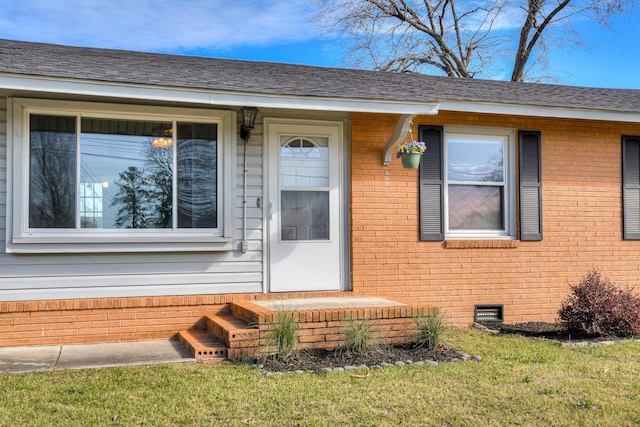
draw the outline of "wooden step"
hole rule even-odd
[[[208,331],[204,330],[186,330],[180,332],[178,336],[179,339],[196,359],[201,360],[222,361],[227,359],[228,355],[227,347],[224,344]]]

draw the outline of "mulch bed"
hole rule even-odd
[[[517,334],[529,337],[545,338],[562,342],[573,342],[577,341],[588,342],[613,341],[620,340],[620,337],[600,335],[590,335],[570,333],[568,330],[558,323],[538,322],[529,322],[525,323],[498,325],[482,324],[491,329],[497,329],[499,332],[509,334]]]
[[[372,367],[386,363],[392,364],[398,361],[404,362],[431,361],[440,363],[463,359],[463,354],[453,350],[443,347],[433,350],[423,347],[384,346],[373,348],[367,351],[356,353],[346,353],[317,349],[313,349],[301,351],[286,361],[271,357],[261,362],[263,370],[271,372],[279,372],[306,371],[319,372],[324,368],[331,368],[347,366],[363,366]]]

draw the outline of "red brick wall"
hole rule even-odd
[[[402,169],[398,159],[389,166],[382,166],[382,152],[399,117],[391,115],[352,114],[351,143],[351,209],[353,290],[355,294],[385,294],[392,297],[409,298],[440,306],[451,323],[465,325],[472,323],[474,304],[504,304],[505,322],[538,321],[554,321],[562,299],[568,294],[568,283],[576,283],[594,266],[621,286],[640,284],[640,242],[622,240],[621,134],[640,135],[640,125],[601,122],[442,112],[436,116],[422,116],[414,120],[414,136],[419,124],[488,126],[542,131],[542,160],[544,240],[540,242],[517,242],[510,249],[473,242],[423,242],[418,240],[418,171]]]
[[[204,328],[204,316],[220,310],[229,302],[251,300],[284,298],[301,295],[284,293],[275,295],[261,294],[242,294],[152,297],[140,297],[10,302],[0,302],[0,346],[45,345],[131,341],[173,337],[179,331],[192,328]],[[343,294],[335,292],[310,292],[304,294],[309,297],[335,296]]]

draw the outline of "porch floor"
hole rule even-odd
[[[329,309],[364,308],[379,307],[393,307],[408,306],[409,304],[397,301],[376,297],[327,297],[325,298],[300,298],[279,300],[253,301],[254,305],[255,304],[273,311],[299,311]]]

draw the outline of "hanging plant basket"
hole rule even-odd
[[[416,169],[419,167],[422,154],[420,153],[408,153],[400,155],[401,159],[403,168],[408,169]]]
[[[396,153],[396,157],[401,159],[403,168],[410,169],[416,169],[419,167],[420,161],[422,155],[426,149],[426,144],[423,142],[419,142],[414,141],[410,142],[405,142],[397,146]]]

